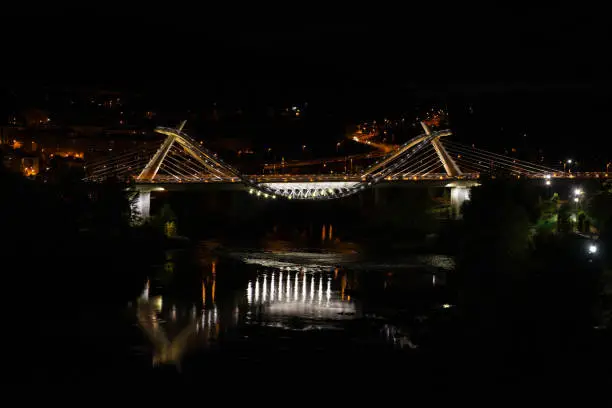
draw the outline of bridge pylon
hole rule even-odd
[[[169,170],[177,180],[202,180],[207,177],[216,180],[237,180],[242,177],[237,170],[226,164],[213,153],[209,151],[187,135],[181,131],[187,121],[182,121],[177,129],[160,127],[156,128],[155,132],[165,135],[166,138],[154,155],[136,178],[139,182],[153,182],[159,170]],[[168,156],[174,146],[178,147]]]
[[[137,181],[152,181],[155,177],[168,153],[172,147],[175,141],[175,137],[169,134],[155,154],[136,178]]]
[[[431,139],[431,143],[439,158],[442,163],[445,170],[448,176],[455,177],[460,176],[463,174],[461,170],[452,158],[440,141],[438,137]],[[428,136],[432,134],[428,126],[421,120],[421,125]]]

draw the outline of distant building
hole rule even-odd
[[[23,157],[21,160],[21,171],[26,177],[35,176],[40,173],[40,161],[38,157],[28,156],[30,157]]]
[[[0,145],[13,145],[14,141],[19,139],[19,135],[22,133],[23,129],[22,127],[14,126],[8,125],[10,126],[0,126]]]

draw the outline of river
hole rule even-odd
[[[428,320],[452,307],[445,299],[444,285],[447,272],[453,269],[453,259],[442,255],[386,255],[381,259],[368,255],[356,244],[335,242],[306,246],[278,239],[267,239],[254,246],[227,246],[213,240],[198,242],[192,251],[167,251],[164,263],[153,266],[140,296],[131,303],[128,309],[144,338],[140,351],[152,367],[164,367],[184,373],[196,373],[209,366],[211,361],[271,364],[277,364],[284,359],[303,360],[356,351],[372,353],[400,352],[411,353],[427,346]]]

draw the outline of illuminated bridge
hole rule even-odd
[[[586,177],[590,178],[609,177],[603,173],[571,173],[452,142],[445,138],[453,133],[449,130],[432,131],[425,123],[421,122],[424,132],[408,141],[374,163],[359,174],[335,174],[319,175],[297,174],[265,175],[249,175],[243,174],[183,131],[184,122],[177,128],[158,127],[155,131],[166,136],[159,148],[126,153],[103,161],[87,164],[88,181],[101,181],[109,177],[116,177],[133,180],[140,195],[138,206],[141,214],[146,217],[149,213],[151,191],[169,189],[184,189],[191,185],[216,184],[234,184],[245,187],[251,194],[266,199],[311,200],[329,200],[349,196],[380,183],[411,183],[420,182],[435,183],[452,188],[451,203],[459,207],[464,200],[469,199],[469,188],[477,185],[481,175],[544,179],[547,185],[552,178],[565,178]]]

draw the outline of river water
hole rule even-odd
[[[128,312],[144,338],[137,349],[145,364],[188,373],[196,373],[209,368],[213,361],[236,364],[281,364],[288,359],[299,361],[325,360],[328,356],[342,354],[415,353],[427,347],[428,321],[452,308],[444,289],[447,272],[453,269],[453,259],[442,255],[387,254],[383,259],[368,255],[358,245],[338,242],[313,245],[275,239],[270,239],[251,246],[224,245],[214,241],[201,241],[191,250],[165,252],[165,262],[153,266],[140,296],[129,304]]]

